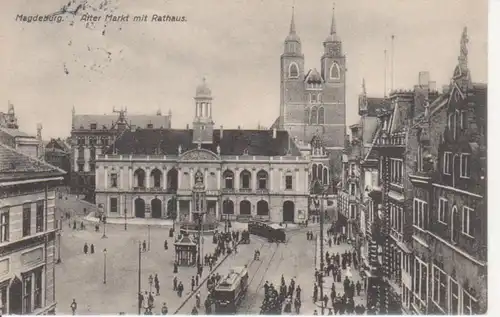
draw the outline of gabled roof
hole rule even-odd
[[[294,156],[301,156],[301,153],[293,141],[289,140],[289,136],[287,131],[276,131],[276,138],[273,138],[273,130],[238,130],[222,130],[222,138],[220,130],[213,130],[213,142],[210,144],[202,144],[201,148],[217,153],[217,147],[220,146],[220,155],[233,155],[237,156],[245,154],[259,156],[286,156],[290,145],[290,154]],[[126,130],[117,139],[113,145],[108,148],[105,154],[113,154],[115,150],[117,154],[141,154],[152,155],[156,154],[171,155],[178,155],[179,145],[183,152],[199,147],[193,138],[193,130],[167,129],[138,129],[134,131]]]
[[[321,84],[323,81],[323,80],[319,72],[314,68],[314,69],[309,70],[306,75],[304,81],[307,83],[317,83]]]
[[[66,152],[70,151],[70,147],[64,141],[60,139],[51,139],[45,146],[46,151],[48,149],[59,150],[65,152]]]
[[[54,166],[26,155],[4,144],[0,144],[0,182],[5,181],[10,181],[32,179],[50,177],[63,176],[66,172]]]
[[[190,235],[184,235],[177,241],[173,243],[176,245],[196,245],[196,244],[193,240]]]

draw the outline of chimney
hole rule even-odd
[[[189,130],[189,124],[186,124],[186,129]]]
[[[418,85],[422,88],[428,88],[430,83],[430,73],[427,71],[422,71],[420,72],[419,73],[419,78]]]
[[[437,90],[437,88],[436,81],[430,81],[429,84],[429,91],[432,92],[438,91]]]
[[[223,137],[223,125],[221,125],[220,128],[220,139],[224,138]]]
[[[277,135],[277,131],[276,128],[273,128],[273,139],[276,139]]]
[[[430,77],[429,72],[420,72],[419,75],[418,86],[415,87],[414,102],[412,114],[412,118],[415,118],[425,112],[428,100],[429,100],[429,91]]]

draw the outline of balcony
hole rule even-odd
[[[257,194],[267,194],[269,193],[269,189],[265,188],[260,188],[256,190]]]
[[[224,194],[233,194],[235,193],[235,189],[233,188],[225,188],[221,189],[221,192]]]
[[[171,188],[167,188],[167,193],[170,194],[176,194],[177,192],[177,188],[175,187],[169,187]]]
[[[239,191],[241,193],[251,193],[252,191],[252,189],[250,188],[240,188]]]
[[[165,190],[161,187],[155,187],[147,188],[142,186],[138,186],[133,188],[135,192],[148,192],[155,193],[164,192]]]

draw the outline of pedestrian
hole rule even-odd
[[[87,254],[88,252],[88,247],[87,243],[85,243],[83,249],[84,254]]]
[[[95,226],[95,232],[99,232],[99,226],[97,223]]]
[[[361,282],[360,284],[359,279],[356,284],[357,296],[360,296],[361,288]]]
[[[158,281],[156,284],[155,282],[156,296],[158,296],[160,295],[160,285]]]
[[[199,275],[196,275],[195,280],[195,285],[198,286],[199,284]]]
[[[327,307],[328,305],[328,296],[325,294],[323,297],[324,306]]]
[[[159,284],[159,279],[157,273],[155,273],[154,279],[154,283],[157,284]]]
[[[296,315],[299,315],[300,313],[301,302],[299,298],[296,297],[294,302],[295,310]]]
[[[200,308],[201,304],[201,297],[200,292],[197,292],[196,297],[196,307],[199,308]]]
[[[93,244],[91,244],[90,249],[90,253],[93,254],[95,253],[95,249]]]
[[[70,306],[70,307],[72,311],[72,315],[75,315],[77,308],[77,304],[75,300],[74,298]]]
[[[74,220],[73,225],[73,230],[77,230],[76,229],[77,224],[76,226],[76,220]]]
[[[178,273],[178,263],[176,262],[174,262],[174,266],[173,271],[174,275],[176,273]]]
[[[194,291],[195,285],[195,280],[194,276],[192,276],[191,281],[191,291]]]
[[[313,315],[318,315],[318,313],[316,309],[315,308]]]
[[[178,283],[178,281],[177,276],[174,276],[173,283],[173,290],[176,291],[177,291]]]
[[[191,310],[191,315],[198,315],[198,311],[196,307],[193,307],[192,312]]]
[[[333,315],[332,308],[329,308],[328,315]]]
[[[144,240],[142,245],[143,247],[143,252],[147,251],[146,250],[146,241]]]
[[[151,292],[149,292],[148,297],[148,307],[153,307],[154,303],[154,298]]]
[[[167,307],[165,302],[164,302],[161,310],[161,314],[163,315],[167,315],[168,313],[168,307]]]
[[[182,297],[182,292],[183,294],[184,287],[182,283],[183,282],[180,282],[177,288],[178,296],[181,297]]]
[[[314,284],[313,293],[313,302],[316,302],[318,298],[318,287],[316,283]]]
[[[144,301],[144,297],[142,293],[139,292],[138,295],[139,306],[142,307],[143,301]]]
[[[168,250],[168,242],[166,239],[164,242],[164,249],[167,250]]]
[[[300,301],[301,297],[301,289],[299,284],[296,289],[296,299],[297,297]]]

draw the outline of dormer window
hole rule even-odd
[[[96,130],[97,128],[97,124],[96,123],[92,123],[91,125],[90,123],[90,129],[92,130]]]
[[[340,69],[337,63],[333,63],[330,69],[330,79],[340,79]]]
[[[289,67],[289,78],[298,78],[299,74],[299,72],[298,67],[296,63],[291,63]]]

